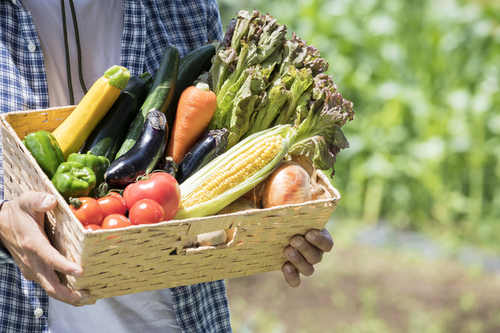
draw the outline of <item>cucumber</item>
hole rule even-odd
[[[165,51],[159,69],[158,69],[149,93],[129,129],[122,145],[114,158],[118,158],[132,148],[140,134],[145,123],[148,114],[150,110],[155,109],[165,114],[174,94],[178,75],[180,58],[178,50],[172,46],[168,46]],[[170,131],[170,126],[167,130]]]
[[[91,151],[93,155],[104,156],[111,162],[112,162],[126,135],[132,121],[136,115],[144,101],[148,92],[147,85],[152,79],[150,74],[146,72],[140,76],[135,76],[131,77],[125,89],[121,91],[119,96],[115,102],[87,139],[83,146],[80,148],[79,153],[86,153]]]
[[[194,82],[203,71],[208,71],[212,64],[212,59],[216,51],[215,45],[213,44],[207,44],[192,51],[182,58],[180,60],[178,76],[174,94],[166,113],[167,122],[170,128],[172,128],[176,113],[178,103],[181,93]]]

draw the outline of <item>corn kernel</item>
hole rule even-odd
[[[279,153],[282,143],[282,137],[279,135],[269,137],[265,138],[242,153],[218,170],[207,179],[194,191],[185,197],[181,203],[181,208],[186,208],[204,202],[208,201],[222,194],[228,190],[238,185],[256,173],[269,163]]]

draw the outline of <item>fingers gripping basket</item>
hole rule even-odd
[[[7,113],[1,116],[1,131],[3,147],[5,193],[6,199],[13,199],[28,191],[45,191],[55,194],[59,206],[46,214],[46,232],[53,245],[66,257],[84,267],[85,275],[80,278],[61,276],[63,282],[73,289],[88,289],[96,299],[248,275],[281,269],[286,260],[283,251],[292,235],[301,234],[312,228],[323,229],[341,197],[322,172],[312,174],[326,190],[325,194],[317,200],[306,203],[265,209],[258,209],[230,214],[165,222],[153,225],[134,226],[122,229],[93,231],[85,230],[21,141],[29,133],[40,130],[52,131],[72,112],[73,106],[43,110]],[[197,235],[225,229],[229,237],[225,244],[215,246],[188,247],[188,240]]]

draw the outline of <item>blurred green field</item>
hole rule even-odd
[[[354,102],[355,120],[342,127],[350,143],[350,148],[340,152],[335,166],[336,174],[332,181],[342,194],[342,202],[335,214],[339,218],[364,223],[374,223],[382,219],[389,222],[396,228],[424,231],[454,243],[467,243],[486,248],[500,249],[500,224],[498,220],[500,213],[500,94],[500,2],[482,0],[312,0],[292,2],[281,0],[250,0],[246,1],[218,0],[224,26],[242,9],[269,13],[292,32],[318,48],[331,65],[328,74],[332,75],[343,97]]]
[[[374,247],[361,244],[355,239],[359,232],[354,225],[342,226],[337,224],[328,226],[337,241],[333,251],[325,255],[312,277],[303,277],[300,288],[290,288],[285,282],[280,271],[227,280],[227,284],[232,326],[235,333],[496,333],[500,331],[500,275],[486,272],[478,265],[464,265],[445,252],[432,259],[424,257],[417,250],[392,247]]]
[[[334,250],[326,256],[313,276],[305,280],[299,289],[288,288],[279,272],[228,280],[228,286],[233,328],[238,333],[263,332],[431,333],[500,332],[500,283],[498,274],[485,272],[480,264],[465,265],[455,258],[460,249],[471,247],[500,258],[500,0],[300,0],[295,2],[280,0],[218,0],[224,26],[242,9],[269,13],[292,32],[318,48],[331,65],[327,73],[332,75],[342,95],[354,103],[355,120],[342,127],[351,147],[339,153],[332,182],[343,197],[334,215],[335,226],[329,228],[336,243]],[[358,231],[382,223],[397,231],[421,233],[446,248],[446,255],[431,259],[420,255],[425,249],[410,251],[394,248],[365,246],[355,241]]]

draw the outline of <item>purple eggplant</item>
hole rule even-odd
[[[157,168],[158,169],[162,170],[171,175],[175,178],[177,177],[178,167],[177,163],[174,161],[172,157],[168,156],[164,156],[159,160]]]
[[[201,136],[198,140],[188,152],[178,166],[177,179],[178,183],[180,184],[186,180],[190,176],[214,159],[216,157],[222,154],[225,150],[227,146],[227,139],[230,132],[224,128],[222,129],[218,129],[212,130]]]
[[[113,162],[108,169],[105,175],[105,181],[113,188],[121,189],[133,182],[140,176],[148,174],[153,170],[164,153],[168,135],[168,128],[166,125],[166,118],[164,114],[156,109],[151,109],[148,114],[146,121],[138,138],[132,148]]]

